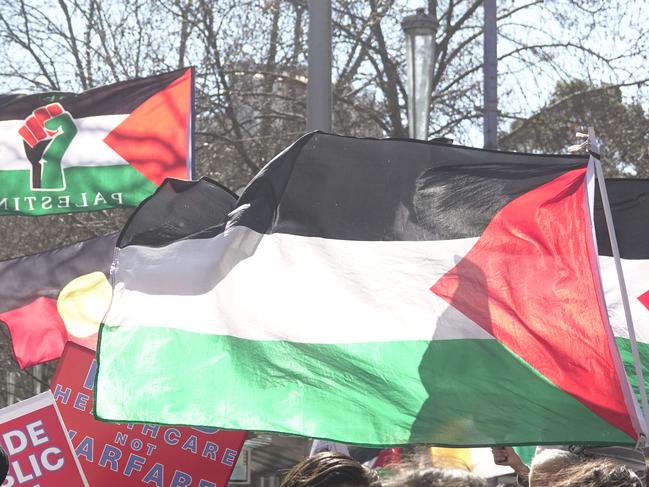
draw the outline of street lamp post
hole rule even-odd
[[[332,85],[331,81],[332,63],[331,0],[308,0],[309,19],[308,40],[308,71],[307,94],[307,131],[320,130],[331,133],[332,127]]]
[[[435,18],[426,14],[424,8],[416,9],[416,14],[404,18],[401,24],[406,36],[407,78],[408,114],[409,137],[426,140],[428,135],[428,121],[429,113],[435,50],[435,40],[438,24]]]

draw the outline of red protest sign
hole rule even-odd
[[[96,371],[95,352],[68,341],[51,384],[51,389],[70,434],[73,445],[86,476],[93,487],[125,487],[147,485],[155,487],[222,487],[226,486],[246,436],[245,432],[227,431],[213,429],[136,424],[119,424],[97,421],[92,414],[93,388]]]
[[[73,449],[51,393],[48,391],[0,410],[0,442],[8,454],[10,463],[8,475],[1,487],[25,486],[34,487],[39,486],[60,486],[73,487],[88,486]]]

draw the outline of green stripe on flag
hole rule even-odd
[[[635,369],[635,364],[631,350],[631,343],[628,338],[616,337],[616,340],[627,375],[635,393],[639,403],[641,402]],[[637,342],[638,350],[640,357],[646,390],[649,391],[649,344],[640,342]]]
[[[515,447],[515,450],[525,465],[530,466],[535,455],[536,446],[522,446],[520,447]]]
[[[24,214],[29,215],[38,215],[98,210],[117,207],[136,207],[142,200],[151,195],[156,188],[155,184],[129,165],[114,165],[112,166],[91,166],[64,168],[64,174],[66,187],[62,190],[31,190],[31,172],[24,170],[14,170],[0,171],[0,215]]]
[[[594,414],[571,396],[559,390],[495,340],[460,340],[406,341],[342,344],[309,344],[278,341],[255,341],[226,336],[191,333],[169,328],[131,328],[103,326],[99,351],[100,368],[95,401],[98,417],[109,420],[214,426],[231,429],[275,431],[374,446],[420,443],[459,446],[485,446],[500,442],[515,444],[534,438],[575,443],[631,443],[629,437]]]

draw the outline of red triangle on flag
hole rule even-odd
[[[571,171],[513,200],[496,214],[476,243],[457,265],[435,283],[431,290],[483,328],[560,389],[572,395],[595,413],[633,438],[637,436],[631,422],[614,362],[607,330],[607,321],[592,260],[594,255],[585,208],[585,168]]]
[[[649,289],[648,291],[639,296],[638,299],[648,310],[649,308]]]
[[[167,177],[188,179],[187,159],[189,155],[189,145],[190,141],[189,126],[191,114],[191,96],[192,82],[191,69],[187,69],[184,74],[171,83],[164,89],[149,98],[139,106],[119,125],[105,137],[104,142],[143,175],[158,186]]]

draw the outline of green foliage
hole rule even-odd
[[[510,131],[501,135],[500,142],[503,149],[531,152],[560,153],[566,151],[568,147],[577,143],[576,132],[586,132],[589,126],[594,127],[600,142],[600,147],[604,169],[608,176],[637,177],[649,177],[649,118],[642,105],[633,101],[629,102],[625,100],[620,87],[606,85],[594,86],[582,80],[572,80],[557,83],[553,95],[545,107],[531,117],[525,120],[518,120],[512,124]]]

